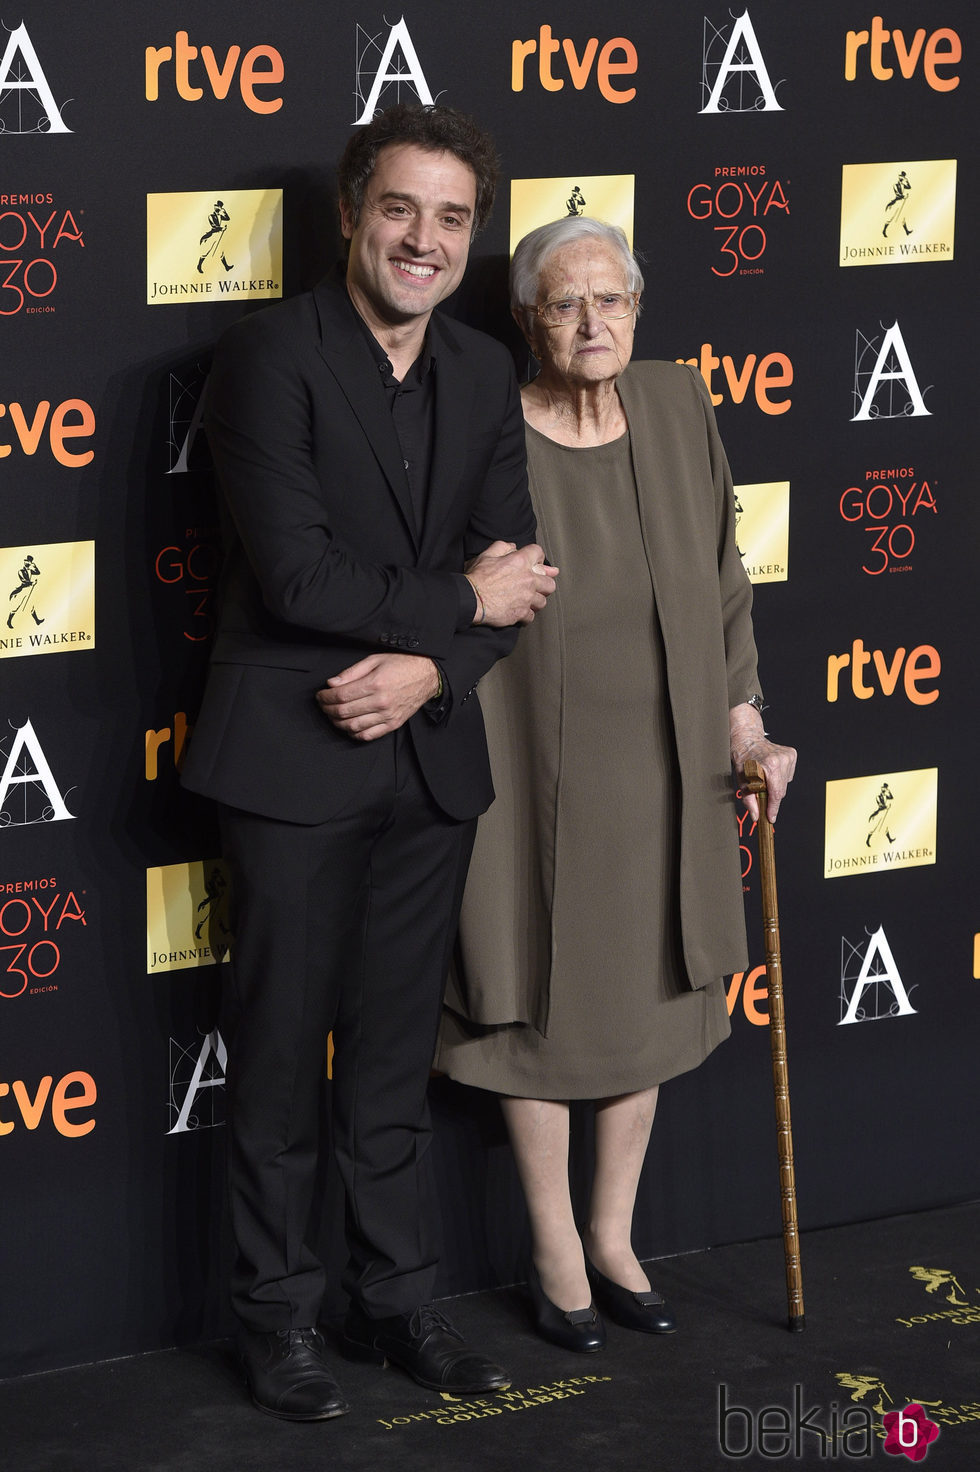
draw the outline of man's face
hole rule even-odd
[[[413,144],[391,143],[380,149],[374,170],[366,186],[360,216],[355,226],[346,205],[340,204],[343,236],[351,241],[346,280],[353,299],[370,324],[396,326],[427,316],[459,284],[466,266],[476,204],[476,180],[472,169],[449,152],[435,152]]]

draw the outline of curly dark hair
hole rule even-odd
[[[376,114],[370,123],[354,132],[348,142],[338,165],[339,200],[349,209],[354,225],[358,222],[366,186],[375,168],[380,149],[388,143],[408,143],[433,151],[451,153],[473,171],[476,181],[476,203],[472,237],[476,236],[486,223],[492,209],[498,176],[499,160],[492,138],[469,117],[448,106],[438,105],[421,106],[398,103]]]

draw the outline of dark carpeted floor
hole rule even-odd
[[[781,1242],[737,1246],[656,1262],[651,1276],[675,1306],[681,1328],[674,1336],[653,1338],[610,1327],[608,1346],[597,1356],[576,1356],[539,1342],[529,1328],[521,1289],[469,1296],[444,1305],[469,1339],[511,1369],[514,1387],[506,1394],[457,1404],[420,1389],[399,1372],[338,1362],[339,1377],[354,1407],[350,1415],[329,1423],[290,1426],[258,1413],[248,1403],[229,1343],[224,1342],[0,1383],[0,1464],[5,1472],[300,1472],[327,1467],[350,1472],[515,1472],[717,1472],[731,1468],[878,1466],[899,1470],[913,1461],[882,1449],[882,1415],[917,1401],[940,1430],[924,1461],[931,1472],[978,1472],[980,1459],[980,1203],[941,1211],[807,1234],[802,1243],[807,1328],[801,1335],[787,1332]]]

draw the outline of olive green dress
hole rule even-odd
[[[539,520],[547,529],[546,555],[560,567],[560,606],[553,600],[540,619],[559,618],[564,662],[561,775],[555,823],[550,998],[546,1035],[528,1021],[484,1027],[445,1010],[436,1066],[462,1082],[507,1095],[550,1099],[601,1098],[642,1090],[697,1066],[730,1031],[721,979],[696,989],[690,987],[680,947],[678,773],[672,719],[666,689],[664,649],[641,529],[629,434],[599,447],[572,450],[527,427],[528,450]],[[515,896],[499,885],[502,929],[535,897]],[[497,804],[513,801],[513,793],[498,790]],[[533,677],[522,698],[535,700]],[[478,863],[470,882],[481,883]]]

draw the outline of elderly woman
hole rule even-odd
[[[592,1298],[613,1321],[644,1332],[671,1332],[674,1314],[651,1286],[631,1246],[631,1217],[661,1082],[697,1066],[730,1031],[721,977],[747,965],[732,776],[751,755],[766,769],[773,818],[794,769],[796,753],[765,738],[750,613],[751,590],[735,544],[732,483],[705,385],[696,370],[664,361],[629,364],[643,277],[620,229],[580,216],[531,231],[516,248],[511,273],[513,312],[541,369],[523,392],[531,492],[542,546],[562,571],[551,604],[480,687],[498,796],[480,826],[463,908],[456,970],[447,997],[438,1062],[455,1080],[499,1093],[529,1210],[533,1259],[530,1287],[538,1331],[573,1351],[601,1349],[606,1333]],[[581,1237],[568,1181],[569,1100],[595,1101],[595,1174]]]

